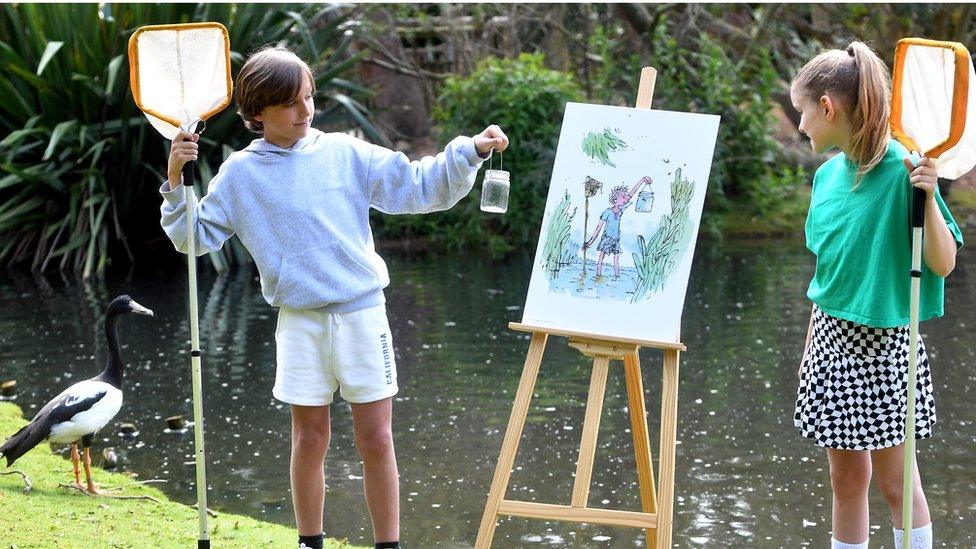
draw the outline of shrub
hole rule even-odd
[[[511,146],[504,155],[504,169],[511,173],[512,181],[508,212],[502,216],[483,214],[479,208],[480,185],[476,185],[470,197],[448,212],[422,216],[386,216],[376,219],[376,224],[385,236],[401,235],[427,238],[451,248],[466,246],[487,246],[490,252],[497,254],[518,245],[534,243],[538,235],[563,114],[567,102],[581,100],[581,89],[568,74],[545,68],[542,54],[522,54],[516,59],[486,58],[471,75],[448,78],[437,102],[434,115],[439,125],[441,146],[457,135],[474,135],[490,124],[498,124],[511,139]],[[502,165],[502,156],[496,153],[492,161],[496,169]]]

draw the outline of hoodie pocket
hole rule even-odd
[[[336,241],[325,245],[316,246],[286,255],[282,260],[278,275],[278,281],[272,301],[273,306],[284,306],[294,308],[316,308],[348,301],[380,288],[379,280],[374,272],[347,252],[340,242]]]

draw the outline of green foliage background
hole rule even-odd
[[[112,258],[151,254],[145,243],[159,239],[157,188],[164,178],[168,144],[150,125],[133,103],[128,83],[127,39],[140,25],[217,20],[229,28],[234,77],[248,53],[266,44],[287,44],[315,68],[321,110],[316,113],[315,124],[362,128],[374,141],[385,142],[369,121],[369,111],[357,100],[368,95],[366,89],[342,77],[359,59],[349,51],[353,36],[348,24],[354,12],[344,5],[279,4],[272,7],[248,4],[5,4],[0,11],[0,104],[0,264],[22,263],[36,270],[61,268],[86,277],[102,272]],[[225,157],[257,136],[245,132],[232,106],[209,121],[202,139],[198,193],[202,196],[207,182]],[[237,239],[210,256],[217,270],[249,258]]]

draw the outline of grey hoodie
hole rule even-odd
[[[471,190],[481,161],[470,137],[455,137],[439,155],[412,162],[403,154],[370,144],[342,133],[325,133],[313,129],[290,149],[284,149],[257,138],[246,148],[230,155],[210,182],[207,195],[196,204],[194,229],[197,256],[217,249],[236,232],[258,266],[264,299],[273,307],[324,308],[332,312],[351,312],[384,303],[383,289],[390,283],[385,262],[376,254],[368,217],[370,206],[386,213],[420,213],[450,209]],[[179,251],[187,253],[186,205],[183,185],[169,192],[168,181],[162,184],[161,226]]]

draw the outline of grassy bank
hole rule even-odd
[[[22,491],[24,484],[19,475],[0,475],[0,509],[3,517],[0,521],[0,544],[4,548],[89,548],[190,547],[196,545],[197,527],[197,514],[195,509],[170,500],[157,489],[147,486],[127,486],[120,493],[127,496],[150,496],[158,500],[158,504],[148,500],[124,500],[90,497],[73,490],[58,487],[58,483],[66,483],[71,479],[72,469],[70,461],[52,452],[45,442],[18,460],[12,468],[26,472],[33,484],[32,492],[25,495]],[[260,521],[243,516],[221,513],[209,521],[213,547],[293,547],[297,538],[292,528]],[[0,402],[0,437],[8,437],[26,423],[18,406],[7,402]],[[130,483],[133,479],[125,475],[94,469],[95,483],[104,488]],[[334,549],[355,547],[342,541],[330,541],[325,546]]]

